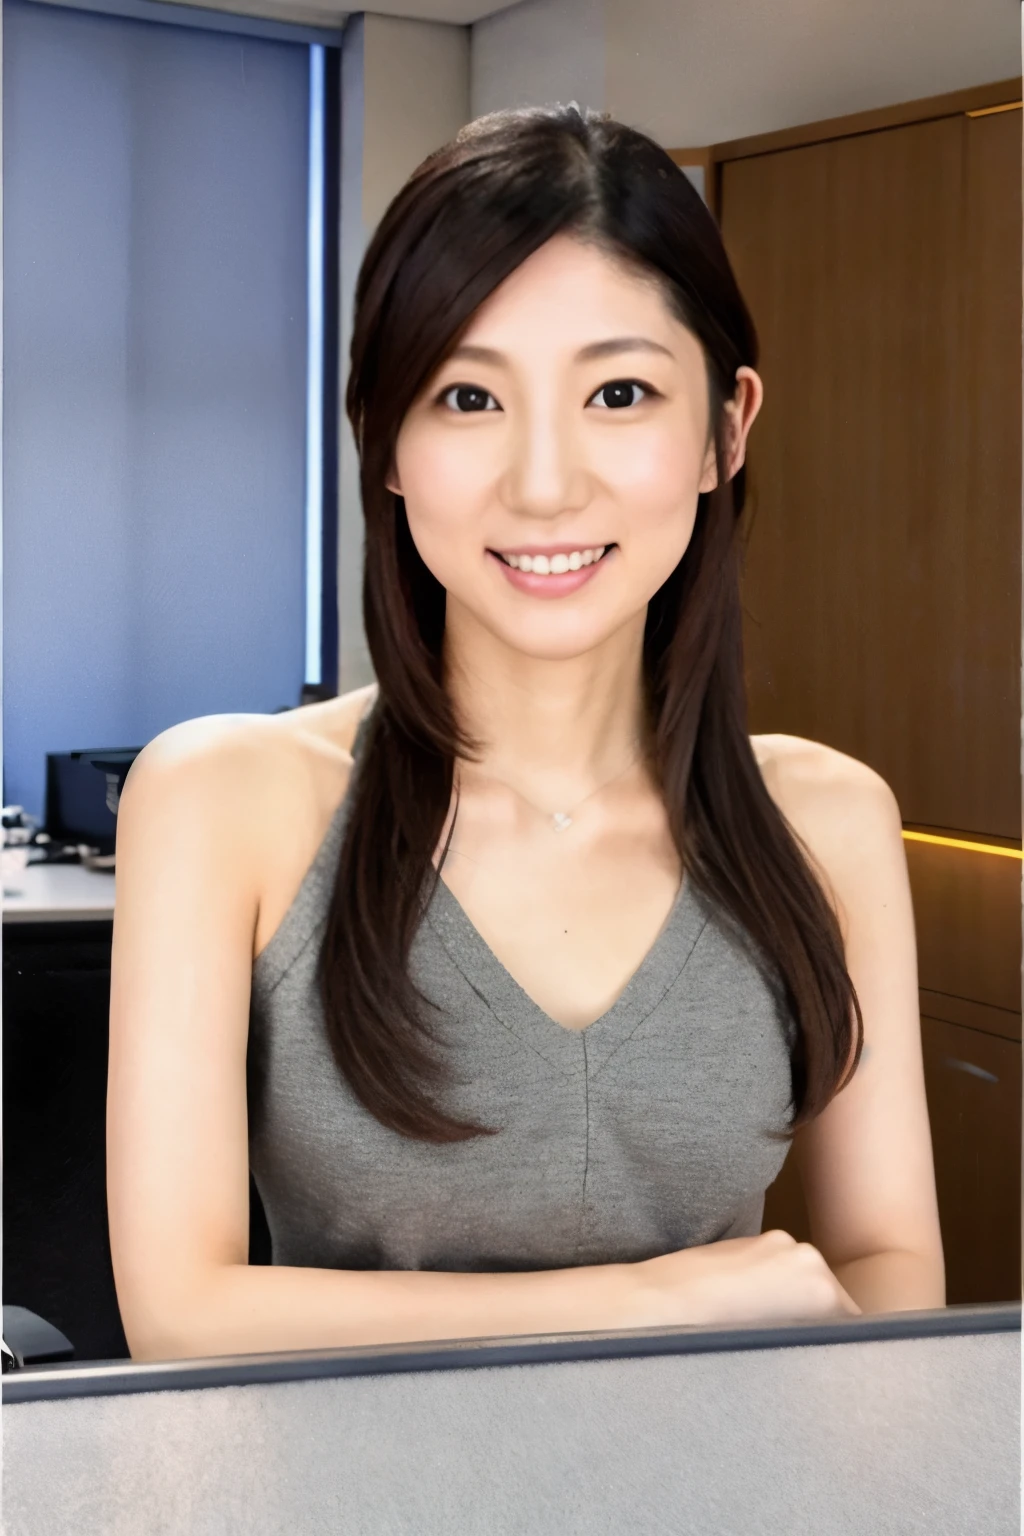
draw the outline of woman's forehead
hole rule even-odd
[[[601,355],[599,347],[623,340],[633,338],[653,356],[660,352],[663,361],[691,362],[695,340],[674,314],[656,276],[639,270],[596,247],[560,236],[544,245],[504,280],[477,310],[447,358],[503,366],[525,356],[545,355],[585,363]]]
[[[645,314],[665,325],[673,320],[657,277],[594,242],[559,233],[534,252],[501,282],[475,313],[468,329],[476,331],[514,321],[525,310],[547,311],[570,318],[590,311],[596,301],[604,311]]]

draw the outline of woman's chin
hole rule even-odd
[[[546,603],[543,611],[508,615],[493,611],[478,611],[469,616],[464,608],[460,617],[454,615],[450,604],[446,627],[446,640],[470,656],[478,655],[481,645],[538,662],[568,662],[610,646],[629,646],[634,643],[633,630],[641,639],[646,618],[646,605],[633,615],[555,612]]]

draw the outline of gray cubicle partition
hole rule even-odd
[[[1020,1526],[1020,1307],[954,1308],[826,1325],[711,1333],[694,1330],[487,1341],[164,1363],[39,1367],[3,1378],[5,1536],[216,1536],[290,1533],[407,1536],[620,1536],[633,1532],[702,1536],[1017,1536]]]

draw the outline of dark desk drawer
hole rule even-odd
[[[129,1352],[120,1321],[110,1255],[106,1199],[106,1098],[112,923],[88,922],[5,924],[3,966],[3,1293],[6,1303],[27,1307],[58,1327],[73,1342],[78,1360],[126,1358]],[[269,1233],[254,1184],[250,1181],[250,1262],[270,1262]]]

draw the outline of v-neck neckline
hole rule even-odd
[[[668,915],[619,996],[603,1014],[581,1029],[562,1025],[541,1008],[496,955],[442,877],[438,877],[425,916],[457,968],[504,1026],[553,1065],[569,1072],[596,1071],[652,1013],[681,974],[707,920],[707,914],[685,873]]]

